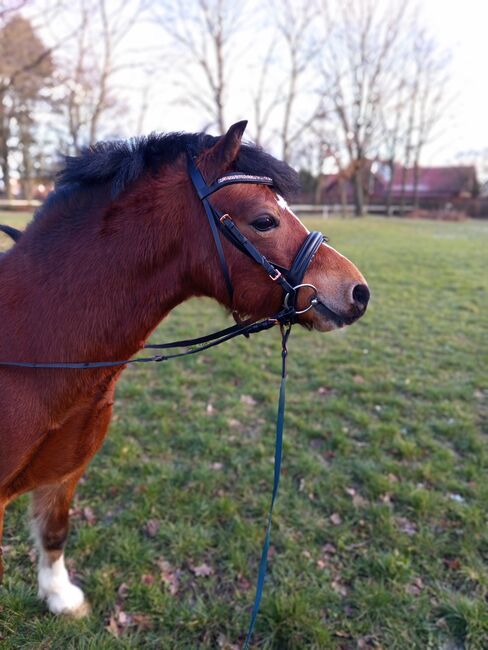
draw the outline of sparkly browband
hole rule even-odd
[[[243,183],[267,185],[272,186],[273,184],[273,179],[267,176],[249,175],[248,174],[232,172],[217,179],[214,183],[207,187],[204,193],[200,194],[200,198],[206,198],[218,190],[228,185],[239,183],[239,184]]]

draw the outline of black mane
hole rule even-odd
[[[204,150],[214,145],[219,138],[203,133],[178,133],[154,134],[120,141],[100,142],[86,149],[77,157],[65,157],[65,166],[57,176],[54,195],[70,193],[70,190],[80,190],[111,183],[111,192],[113,199],[117,196],[147,170],[154,173],[164,164],[170,163],[189,148],[197,155]],[[238,157],[235,162],[235,171],[269,176],[273,179],[275,189],[286,198],[293,196],[299,189],[298,175],[289,165],[276,159],[256,145],[249,143],[243,143]]]

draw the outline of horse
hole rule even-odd
[[[209,185],[228,173],[266,175],[271,181],[266,185],[250,183],[224,186],[212,196],[212,205],[229,215],[250,243],[276,265],[289,266],[309,232],[286,203],[298,187],[298,175],[291,167],[249,142],[241,141],[247,122],[237,122],[222,137],[201,133],[154,134],[129,140],[97,143],[75,157],[67,157],[54,189],[23,233],[10,232],[16,243],[0,257],[0,360],[61,362],[128,359],[142,348],[152,331],[175,306],[194,296],[212,297],[238,319],[263,319],[281,308],[283,290],[262,269],[223,237],[221,245],[234,290],[229,294],[203,207],[188,174],[188,150],[193,151],[196,168]],[[126,366],[79,370],[0,367],[0,543],[5,507],[20,494],[32,492],[31,524],[38,551],[38,594],[53,614],[86,615],[90,609],[81,589],[70,581],[65,565],[64,550],[68,532],[68,511],[78,482],[104,439],[111,419],[116,384]],[[298,307],[308,306],[297,320],[305,327],[325,332],[350,324],[364,314],[370,294],[365,280],[354,264],[326,243],[321,243],[303,279],[314,286],[317,297],[310,303],[310,289],[305,286],[297,297]],[[0,553],[0,576],[4,572]]]

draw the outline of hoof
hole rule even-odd
[[[85,599],[82,590],[71,583],[67,585],[64,585],[62,590],[54,592],[52,591],[47,593],[40,590],[38,595],[46,601],[47,606],[52,613],[56,615],[64,615],[76,618],[82,618],[86,616],[90,613],[90,608],[89,604]]]

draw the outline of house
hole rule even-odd
[[[386,205],[390,193],[390,205],[404,204],[408,206],[414,204],[416,199],[421,207],[440,208],[451,202],[474,197],[479,192],[475,166],[449,166],[406,168],[396,163],[392,170],[390,165],[377,161],[364,160],[363,165],[363,191],[367,204],[382,206]],[[353,203],[354,191],[352,180],[354,171],[347,169],[340,173],[322,175],[319,181],[319,202],[324,204]]]

